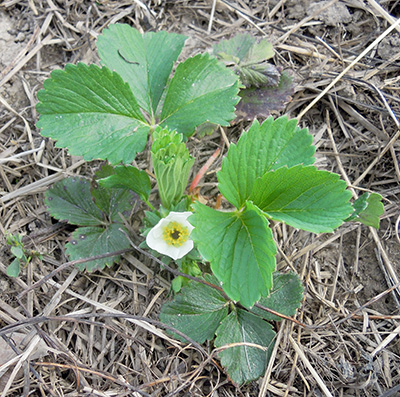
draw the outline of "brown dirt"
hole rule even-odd
[[[371,43],[391,26],[400,15],[398,1],[338,1],[334,2],[237,0],[219,3],[211,19],[211,1],[99,1],[5,0],[0,5],[0,272],[0,327],[20,321],[24,324],[18,331],[29,333],[36,350],[28,366],[26,356],[22,360],[22,369],[16,377],[9,372],[0,379],[0,393],[10,375],[13,382],[6,395],[138,396],[143,392],[153,396],[179,395],[208,396],[396,396],[400,382],[399,307],[399,274],[400,244],[398,236],[399,192],[398,140],[400,107],[399,92],[400,49],[399,28],[393,30],[330,88],[324,91],[335,78]],[[385,213],[378,233],[362,225],[345,225],[332,235],[317,236],[277,224],[273,230],[281,251],[277,258],[279,270],[293,269],[300,275],[306,288],[305,302],[295,318],[312,327],[304,328],[287,321],[280,323],[275,358],[263,379],[237,389],[217,365],[203,365],[201,357],[194,347],[183,346],[165,335],[162,327],[121,319],[115,313],[140,316],[157,319],[161,304],[167,299],[169,276],[148,259],[135,252],[125,255],[121,263],[105,271],[88,274],[67,268],[18,300],[21,292],[67,261],[63,246],[70,230],[51,218],[44,207],[43,194],[50,184],[68,175],[91,175],[98,163],[85,163],[41,137],[35,126],[38,116],[35,110],[36,94],[51,71],[79,61],[96,62],[95,39],[105,26],[115,22],[124,22],[142,30],[167,30],[189,35],[184,57],[208,49],[213,43],[241,31],[270,38],[276,50],[275,63],[293,74],[297,92],[282,113],[301,118],[300,123],[314,135],[319,167],[340,173],[358,193],[365,189],[379,192],[384,197]],[[36,258],[15,280],[6,276],[6,268],[13,258],[3,238],[7,233],[22,234],[27,247],[43,254],[43,259]],[[190,146],[196,154],[199,168],[221,142],[218,134],[200,140],[192,139]],[[201,192],[212,197],[216,184],[214,171],[207,178]],[[243,125],[226,130],[229,140],[236,141]],[[139,218],[130,221],[136,241],[140,243]],[[78,318],[78,313],[103,314],[89,322]],[[306,107],[323,92],[311,109]],[[73,313],[73,321],[61,317]],[[220,165],[220,159],[212,167],[215,172]],[[31,318],[38,319],[38,324],[32,325]],[[59,316],[51,320],[41,316]],[[19,352],[28,351],[19,344]],[[210,353],[213,346],[204,346]]]

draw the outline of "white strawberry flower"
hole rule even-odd
[[[146,244],[152,249],[175,260],[179,259],[186,255],[193,249],[194,243],[190,238],[190,234],[194,227],[189,223],[187,219],[193,212],[170,212],[168,216],[162,219],[151,229],[146,238]]]

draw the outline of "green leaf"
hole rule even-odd
[[[150,179],[146,172],[129,165],[127,166],[119,166],[115,167],[113,174],[104,178],[97,180],[101,187],[102,186],[106,188],[126,188],[132,190],[140,196],[142,200],[147,201],[150,195],[151,187]]]
[[[115,70],[130,86],[140,106],[151,115],[155,115],[157,107],[173,66],[181,51],[187,36],[162,31],[145,33],[143,36],[138,30],[126,24],[113,24],[108,29],[104,29],[97,42],[98,51],[102,63],[111,70]]]
[[[213,52],[219,59],[223,61],[229,66],[233,65],[233,69],[240,77],[241,83],[247,87],[254,86],[272,85],[276,86],[279,82],[281,74],[275,66],[266,61],[273,56],[274,52],[271,42],[270,44],[265,38],[257,42],[255,38],[247,34],[239,34],[231,39],[222,41],[213,47]]]
[[[221,320],[228,314],[228,307],[227,302],[221,294],[217,290],[200,283],[191,281],[190,283],[182,288],[181,292],[176,295],[172,301],[163,305],[160,315],[161,321],[179,330],[197,342],[202,343],[206,340],[211,340],[214,336],[216,330],[220,324]],[[205,280],[213,285],[218,282],[211,276],[206,274]],[[187,342],[184,338],[175,335],[180,341]]]
[[[359,197],[353,204],[354,212],[344,221],[355,221],[360,222],[368,226],[371,226],[379,230],[380,217],[384,212],[384,207],[382,201],[382,196],[376,193],[372,193],[366,192]]]
[[[86,227],[78,228],[72,235],[66,245],[66,251],[71,260],[83,259],[116,251],[129,248],[130,244],[124,233],[120,229],[127,231],[120,223],[114,223],[104,227]],[[76,265],[79,270],[86,270],[90,272],[95,270],[102,269],[106,266],[110,266],[115,262],[119,262],[120,256],[114,256],[105,258],[93,260],[88,262]]]
[[[234,108],[238,101],[238,80],[236,75],[215,59],[206,54],[199,54],[179,64],[169,85],[161,115],[161,125],[166,126],[170,129],[175,129],[187,137],[191,135],[199,125],[207,121],[213,123],[227,126],[231,120],[235,118]]]
[[[298,165],[291,168],[281,168],[267,173],[256,181],[252,194],[249,199],[257,206],[270,218],[284,222],[293,227],[316,233],[331,232],[340,225],[352,212],[352,207],[349,201],[352,192],[346,190],[346,183],[339,179],[339,175],[325,171],[318,170],[313,166]]]
[[[222,364],[226,369],[231,379],[238,385],[257,379],[264,374],[267,365],[271,355],[274,343],[275,333],[272,329],[271,325],[255,315],[240,309],[231,313],[222,322],[216,332],[217,336],[215,343],[216,347],[228,346],[227,348],[218,353]],[[244,346],[229,347],[230,344],[244,342],[259,345],[262,349],[256,347]]]
[[[13,277],[18,277],[18,276],[20,272],[20,265],[21,265],[20,261],[17,256],[17,258],[15,258],[7,268],[6,272],[8,276]]]
[[[275,269],[275,260],[276,248],[268,222],[257,207],[248,201],[242,212],[219,212],[197,202],[193,205],[195,212],[189,219],[190,223],[195,227],[191,234],[191,238],[196,242],[200,253],[211,265],[211,269],[220,282],[223,289],[230,299],[240,302],[244,307],[250,307],[259,300],[261,295],[267,296],[272,286],[272,274]]]
[[[272,44],[268,40],[264,38],[259,41],[258,43],[254,43],[249,49],[246,55],[242,60],[242,64],[248,65],[252,65],[262,63],[266,60],[272,58],[274,55],[274,50]]]
[[[71,177],[63,180],[52,186],[45,194],[45,202],[51,215],[55,218],[61,220],[66,220],[72,224],[86,226],[95,226],[104,223],[103,212],[93,203],[91,192],[91,185],[89,180],[79,177]]]
[[[299,277],[293,273],[282,274],[284,273],[274,273],[273,278],[273,288],[267,297],[262,297],[258,303],[263,306],[287,316],[293,316],[301,305],[301,300],[302,302],[304,289]],[[254,306],[251,311],[269,321],[280,321],[282,318]]]
[[[219,184],[219,188],[224,197],[236,207],[240,208],[250,196],[253,190],[256,179],[262,176],[268,171],[275,170],[284,166],[290,167],[300,164],[309,165],[314,163],[315,148],[312,144],[312,138],[307,129],[300,129],[297,125],[297,120],[284,116],[274,120],[271,116],[260,125],[258,121],[254,121],[248,132],[244,132],[236,145],[231,145],[226,156],[223,161],[221,170],[217,173]]]
[[[12,246],[11,249],[12,254],[18,258],[20,259],[23,258],[24,254],[24,253],[23,249],[19,246]]]
[[[282,110],[288,102],[290,102],[294,93],[294,85],[291,76],[285,72],[282,72],[278,86],[250,87],[240,91],[239,96],[242,98],[236,107],[237,120],[252,120],[257,117],[260,118],[266,118],[272,114],[270,113]]]
[[[56,70],[51,73],[51,78],[44,81],[44,89],[39,92],[37,110],[41,115],[37,126],[42,129],[41,134],[57,140],[57,147],[67,147],[71,154],[83,156],[85,160],[100,159],[107,159],[113,164],[121,162],[128,163],[132,161],[138,152],[143,150],[147,141],[149,128],[130,89],[128,84],[124,83],[120,76],[105,67],[100,68],[95,65],[88,66],[80,62],[77,66],[69,64],[65,66],[65,70]]]
[[[256,38],[248,34],[239,34],[228,40],[223,40],[213,46],[213,54],[222,59],[225,60],[237,58],[239,62],[244,59],[249,52],[252,47],[256,42]]]

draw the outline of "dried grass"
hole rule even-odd
[[[9,327],[32,335],[26,347],[16,351],[18,358],[0,368],[10,370],[0,380],[4,395],[176,396],[394,396],[399,394],[400,364],[398,335],[400,330],[399,295],[399,185],[398,144],[400,107],[398,77],[400,52],[396,1],[334,1],[322,5],[327,11],[333,4],[340,3],[351,10],[353,22],[328,24],[322,8],[310,15],[304,12],[307,2],[279,1],[140,1],[30,1],[7,0],[0,4],[0,13],[13,20],[17,30],[25,32],[26,37],[20,48],[0,74],[0,230],[2,236],[0,254],[0,334]],[[68,264],[63,245],[71,228],[62,222],[54,223],[47,213],[43,201],[43,193],[49,185],[69,175],[91,175],[98,163],[86,163],[55,147],[53,142],[42,138],[36,128],[36,94],[51,70],[62,67],[68,62],[98,62],[94,41],[106,25],[117,22],[126,22],[141,30],[167,30],[189,35],[184,57],[206,50],[215,42],[241,31],[270,38],[277,50],[276,63],[292,72],[296,83],[296,93],[284,111],[310,129],[318,150],[317,166],[340,173],[351,187],[355,197],[363,191],[377,191],[384,196],[386,210],[380,231],[357,225],[345,225],[334,234],[317,236],[278,224],[274,225],[274,235],[279,246],[278,269],[297,271],[306,287],[304,302],[296,317],[304,326],[285,320],[277,326],[277,343],[264,378],[238,389],[227,378],[214,356],[211,346],[183,345],[167,335],[163,326],[157,320],[160,306],[167,298],[171,276],[142,254],[133,251],[124,255],[122,262],[110,269],[90,274],[80,273]],[[11,257],[4,238],[6,232],[24,234],[25,246],[43,253],[43,260],[36,258],[18,279],[9,279],[4,273]],[[236,141],[244,124],[225,130],[223,138],[217,133],[200,141],[194,137],[190,143],[200,168],[222,142]],[[202,186],[202,193],[212,197],[215,192],[215,172],[222,162],[220,157],[213,165]],[[43,341],[47,346],[47,357],[29,359],[30,355]],[[140,241],[139,229],[140,221],[138,217],[130,221],[135,243]],[[59,271],[45,279],[55,268]]]

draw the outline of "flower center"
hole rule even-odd
[[[167,244],[175,247],[179,247],[188,240],[189,236],[188,228],[182,225],[177,222],[173,221],[166,226],[163,231],[163,238]]]

